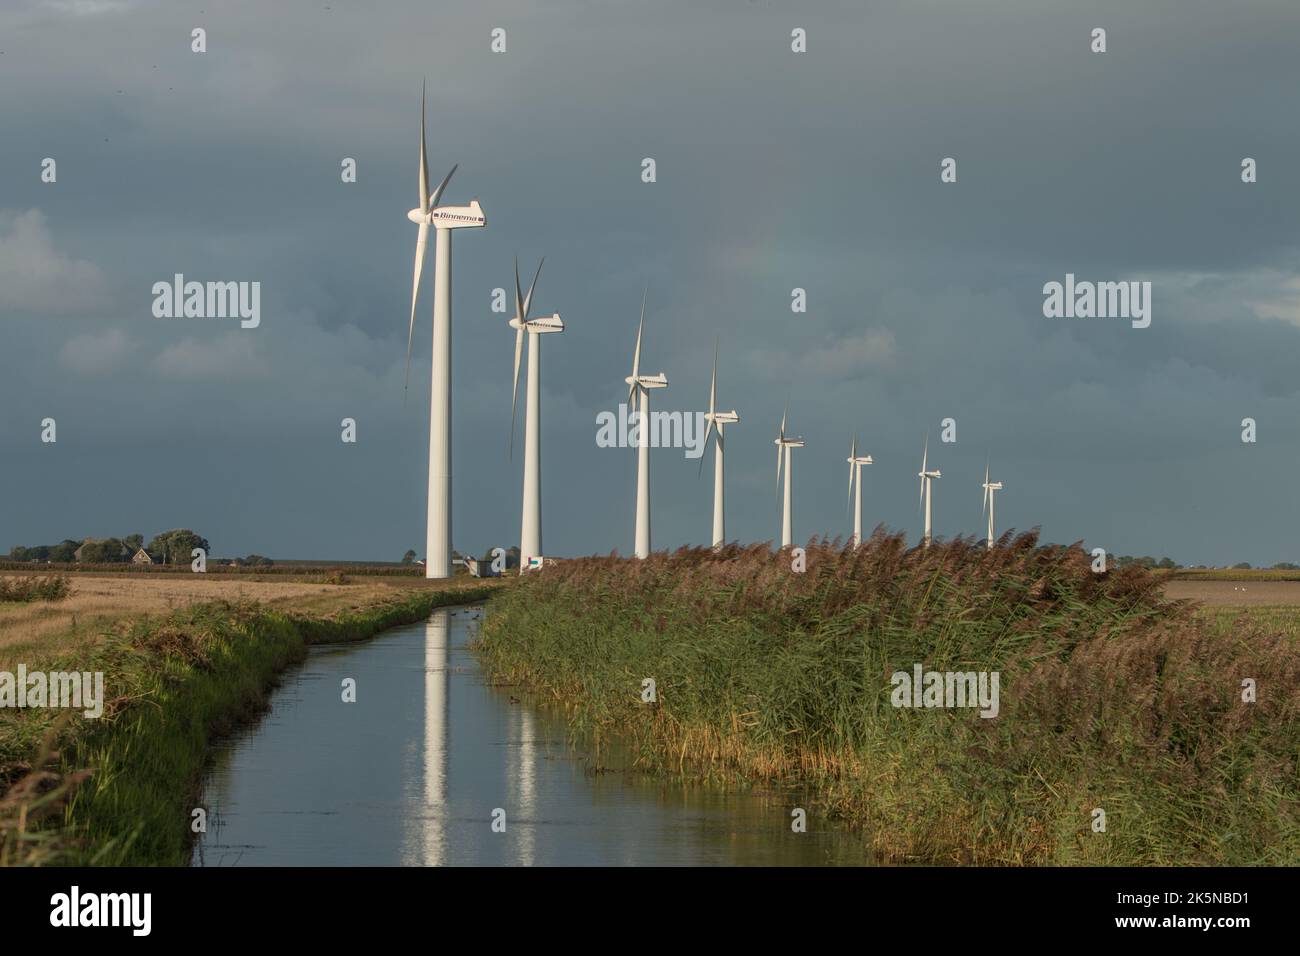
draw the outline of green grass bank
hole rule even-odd
[[[110,635],[91,659],[64,663],[67,669],[105,672],[104,716],[87,720],[78,712],[39,710],[9,711],[0,730],[0,865],[185,865],[190,857],[192,816],[205,766],[214,743],[263,710],[278,673],[304,658],[309,644],[361,641],[391,627],[423,620],[435,607],[483,601],[499,588],[488,584],[406,592],[394,600],[318,618],[255,604],[217,602],[195,605],[159,619],[146,619]]]
[[[806,572],[792,573],[790,553],[767,548],[688,549],[639,561],[609,557],[565,562],[525,579],[495,599],[477,646],[491,672],[564,705],[582,734],[623,736],[648,770],[753,783],[797,783],[816,795],[816,810],[849,822],[883,859],[958,864],[1205,865],[1300,864],[1300,651],[1293,637],[1243,619],[1215,626],[1187,603],[1161,599],[1159,578],[1137,567],[1095,575],[1083,549],[1039,546],[1035,535],[1006,536],[990,551],[965,538],[909,550],[901,536],[878,532],[856,552],[816,541],[808,546]],[[999,716],[982,719],[977,709],[895,708],[891,675],[920,663],[926,671],[999,672]],[[657,703],[642,703],[643,679],[656,681]],[[1255,681],[1257,700],[1242,700],[1246,679]]]

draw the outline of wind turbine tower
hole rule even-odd
[[[986,462],[986,475],[983,485],[984,489],[982,511],[986,509],[988,518],[987,543],[987,548],[991,550],[994,545],[994,493],[1003,489],[1002,482],[989,482],[989,468]]]
[[[792,543],[792,449],[804,447],[805,443],[802,438],[787,438],[785,434],[787,412],[784,411],[778,436],[775,440],[777,447],[777,481],[780,488],[782,473],[782,469],[784,464],[784,487],[782,533],[782,547],[789,547]]]
[[[705,417],[707,422],[704,444],[706,449],[711,433],[716,427],[714,504],[712,530],[712,547],[716,550],[721,548],[726,542],[724,508],[724,425],[738,423],[739,417],[735,410],[728,412],[718,412],[716,406],[716,388],[717,348],[715,344],[715,354],[709,400],[709,410]],[[701,472],[703,464],[701,459]]]
[[[628,403],[632,414],[638,414],[638,452],[637,495],[635,525],[635,556],[640,559],[648,558],[651,550],[651,530],[649,484],[649,441],[651,422],[649,406],[649,389],[667,388],[668,382],[663,372],[653,376],[640,374],[640,359],[646,297],[644,293],[631,375],[624,379],[629,385]]]
[[[921,480],[919,505],[923,503],[924,511],[924,521],[923,546],[929,548],[931,541],[932,517],[931,485],[932,481],[941,478],[941,472],[937,469],[932,471],[928,469],[928,435],[927,435],[923,457],[922,468],[918,474]]]
[[[874,463],[871,455],[859,456],[856,451],[856,435],[853,436],[850,455],[847,460],[849,464],[849,495],[853,498],[854,520],[854,529],[851,546],[855,549],[862,545],[862,467]]]
[[[415,313],[429,228],[435,229],[435,260],[427,524],[425,564],[426,579],[451,577],[451,236],[454,229],[484,227],[486,218],[476,198],[468,206],[443,206],[438,204],[456,165],[451,170],[433,193],[429,192],[426,152],[424,93],[422,89],[419,172],[419,206],[409,211],[406,218],[418,225],[410,321],[408,329],[407,378],[408,382]]]
[[[533,319],[527,318],[541,267],[540,263],[526,296],[522,292],[516,260],[516,313],[509,323],[516,331],[512,400],[511,457],[517,407],[518,384],[524,335],[528,337],[528,363],[523,492],[521,515],[520,574],[528,570],[533,559],[542,560],[540,496],[540,338],[542,334],[564,332],[564,325],[558,313]]]

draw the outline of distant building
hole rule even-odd
[[[142,547],[137,549],[131,559],[131,563],[139,565],[148,565],[154,563],[152,558],[145,549]]]
[[[501,576],[501,572],[493,570],[491,560],[481,560],[473,557],[465,558],[465,565],[472,576],[483,578],[484,577],[494,577]]]

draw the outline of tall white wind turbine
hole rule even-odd
[[[918,474],[921,480],[920,500],[919,505],[923,503],[924,509],[924,523],[923,546],[929,547],[931,540],[932,514],[931,497],[931,481],[941,478],[941,472],[937,469],[932,471],[927,469],[928,459],[928,436],[927,434],[921,470]]]
[[[518,383],[524,335],[528,337],[528,364],[523,493],[521,516],[520,573],[527,571],[533,558],[542,559],[540,499],[540,335],[547,333],[564,332],[564,325],[558,313],[533,319],[527,318],[542,264],[540,263],[526,296],[522,292],[516,260],[516,315],[508,323],[516,332],[512,399],[511,450],[512,454],[517,405]]]
[[[862,539],[862,466],[873,464],[873,459],[871,455],[859,456],[856,451],[856,434],[852,441],[850,455],[847,460],[849,465],[849,483],[848,494],[853,501],[854,517],[854,530],[851,545],[855,549],[861,546]]]
[[[649,405],[649,389],[666,388],[668,384],[665,373],[652,376],[640,374],[640,359],[646,297],[644,293],[631,375],[624,379],[629,385],[628,404],[632,413],[636,413],[639,407],[638,424],[638,453],[637,494],[635,528],[635,557],[642,559],[647,558],[651,550],[651,530],[649,484],[649,436],[651,423]]]
[[[429,192],[425,137],[424,94],[423,89],[420,131],[419,206],[409,211],[406,218],[418,225],[410,319],[408,330],[407,377],[408,383],[415,314],[429,226],[435,229],[435,262],[427,524],[425,568],[427,578],[451,577],[451,230],[485,226],[483,210],[476,199],[467,206],[439,206],[441,196],[456,167],[451,170],[433,193]]]
[[[712,546],[715,550],[721,548],[726,542],[724,508],[724,450],[725,444],[724,425],[738,423],[739,417],[735,410],[728,412],[718,412],[716,405],[717,348],[715,344],[715,353],[709,400],[709,410],[705,417],[707,422],[704,446],[706,450],[711,433],[716,428],[714,502],[712,529]],[[703,464],[703,455],[701,455],[701,473]]]
[[[784,486],[782,532],[782,547],[789,547],[792,543],[792,449],[804,447],[805,443],[802,438],[787,438],[785,434],[787,412],[784,410],[778,437],[775,441],[777,448],[777,476],[778,490],[781,486],[782,470],[784,464]]]
[[[983,496],[982,511],[987,510],[988,521],[987,542],[987,548],[991,550],[994,545],[994,493],[1003,489],[1003,484],[999,482],[989,482],[989,468],[986,461],[986,473],[983,485]]]

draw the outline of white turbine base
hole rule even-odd
[[[540,333],[528,332],[528,363],[527,402],[525,418],[525,458],[521,522],[520,574],[527,570],[531,557],[542,557],[540,492]]]
[[[649,426],[650,420],[648,390],[639,389],[638,413],[639,437],[637,476],[637,495],[635,525],[635,557],[639,559],[648,558],[651,552],[651,526],[649,484]]]
[[[724,490],[724,443],[722,426],[719,424],[715,450],[715,479],[712,536],[712,547],[716,550],[721,548],[725,543]]]
[[[792,543],[792,499],[791,476],[792,463],[791,446],[785,444],[783,448],[785,473],[784,478],[784,493],[782,531],[782,547],[789,547]]]
[[[444,579],[452,576],[451,555],[451,234],[448,229],[435,229],[435,272],[427,520],[425,575],[427,579]]]

